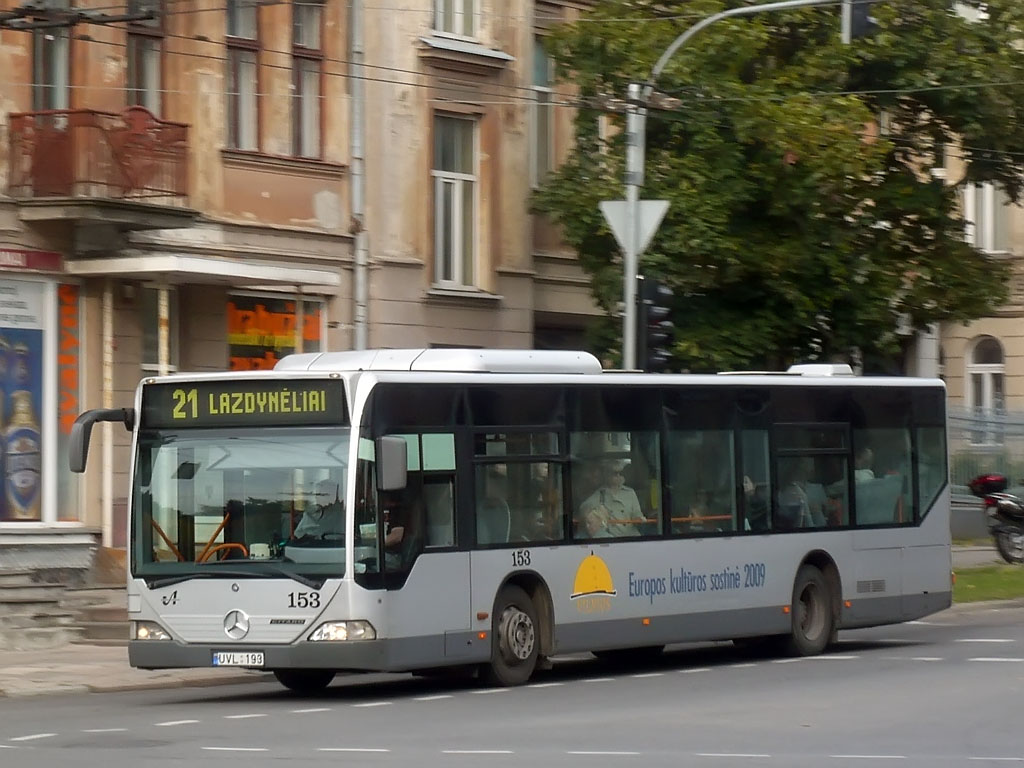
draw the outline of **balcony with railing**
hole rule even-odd
[[[55,110],[9,115],[9,195],[22,204],[21,218],[42,221],[50,220],[113,219],[130,229],[179,225],[182,217],[192,218],[196,213],[188,208],[188,145],[189,125],[156,119],[145,107],[131,107],[118,114],[91,110]]]

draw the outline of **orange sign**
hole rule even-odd
[[[227,319],[230,369],[234,370],[271,369],[283,356],[295,352],[297,347],[297,317],[296,300],[234,296],[227,303]],[[303,351],[318,351],[320,347],[320,337],[322,304],[318,301],[303,301],[302,345]]]
[[[59,336],[58,353],[59,431],[63,434],[70,434],[72,425],[79,413],[80,408],[79,395],[79,360],[80,338],[79,315],[79,286],[68,284],[62,284],[58,286],[58,329]]]

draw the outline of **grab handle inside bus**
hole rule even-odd
[[[72,426],[69,444],[69,460],[71,472],[82,473],[85,469],[92,427],[95,422],[122,422],[128,431],[132,431],[135,421],[135,410],[130,408],[119,408],[115,409],[94,409],[83,412],[75,421]]]
[[[407,484],[408,445],[404,437],[394,436],[383,436],[376,439],[375,446],[377,481],[377,486],[379,491],[400,490],[405,488]]]

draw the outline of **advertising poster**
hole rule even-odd
[[[0,495],[0,521],[39,521],[41,517],[41,440],[40,407],[42,402],[43,310],[44,284],[36,282],[0,279],[0,436],[3,491]]]
[[[297,309],[299,302],[291,298],[278,298],[232,295],[228,299],[227,316],[230,370],[272,369],[281,358],[297,350]],[[315,300],[303,300],[302,351],[307,352],[320,351],[322,303]]]

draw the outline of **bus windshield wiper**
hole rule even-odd
[[[200,570],[190,573],[157,578],[146,582],[150,589],[156,589],[184,582],[196,578],[207,578],[228,576],[246,578],[252,578],[271,575],[287,577],[309,588],[318,590],[323,587],[324,579],[317,580],[299,574],[293,573],[279,567],[264,563],[258,568],[234,568],[230,569],[220,568],[213,570]]]
[[[219,568],[217,571],[197,571],[185,574],[181,574],[159,578],[155,578],[147,582],[149,589],[155,589],[173,585],[197,578],[208,578],[215,577],[232,576],[252,578],[255,575],[250,571],[243,571],[239,569],[228,571]]]

